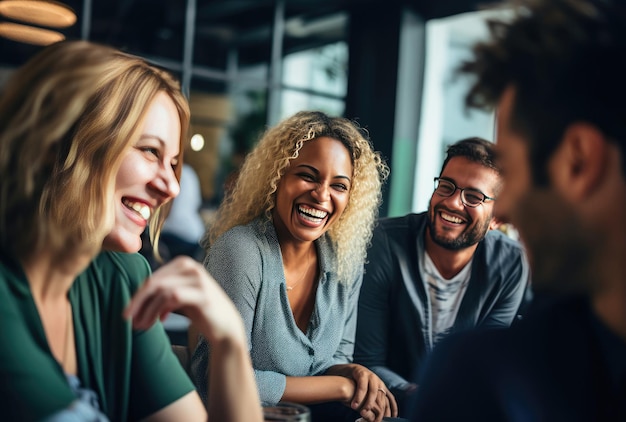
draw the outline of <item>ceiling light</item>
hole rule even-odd
[[[15,23],[1,22],[0,25],[0,36],[6,37],[15,41],[38,45],[46,45],[66,39],[65,36],[59,32]]]
[[[71,26],[76,23],[76,15],[70,7],[62,3],[50,0],[2,0],[0,3],[0,14],[11,19],[43,26],[58,28],[63,28]]]
[[[191,149],[194,151],[199,151],[203,149],[205,142],[204,137],[200,134],[194,134],[191,138],[190,143]]]

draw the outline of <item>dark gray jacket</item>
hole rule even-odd
[[[427,213],[419,213],[402,217],[381,219],[374,233],[360,295],[354,361],[370,368],[392,389],[400,387],[415,376],[432,346],[430,299],[427,287],[420,274],[419,262],[424,253],[424,239],[427,222]],[[500,232],[492,229],[479,244],[474,255],[469,284],[461,303],[452,332],[458,332],[477,327],[485,328],[510,326],[520,308],[530,276],[529,266],[521,245]]]

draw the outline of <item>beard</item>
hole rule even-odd
[[[429,204],[428,213],[428,227],[430,235],[434,243],[446,249],[456,251],[472,246],[481,241],[485,236],[488,231],[492,216],[491,214],[486,219],[475,222],[467,216],[465,217],[468,222],[468,226],[460,235],[455,238],[448,238],[436,230],[436,217],[441,207],[436,207],[432,210],[432,205]],[[448,213],[453,214],[447,210],[443,209]]]
[[[586,227],[567,203],[553,191],[546,189],[535,189],[528,192],[512,215],[512,222],[519,232],[522,242],[526,249],[531,267],[533,288],[537,291],[564,293],[579,293],[588,291],[589,284],[597,273],[594,269],[595,256],[602,249],[597,246],[602,241],[594,230]]]

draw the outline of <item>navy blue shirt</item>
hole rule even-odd
[[[413,421],[501,421],[626,421],[624,380],[626,373],[626,342],[611,331],[597,319],[585,298],[569,297],[557,301],[511,328],[465,334],[448,338],[436,349],[420,379],[420,384],[412,417]]]

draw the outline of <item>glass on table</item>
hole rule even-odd
[[[264,422],[277,422],[281,421],[296,422],[311,422],[311,417],[310,410],[305,406],[299,404],[288,402],[280,402],[272,406],[264,406],[263,408]]]

